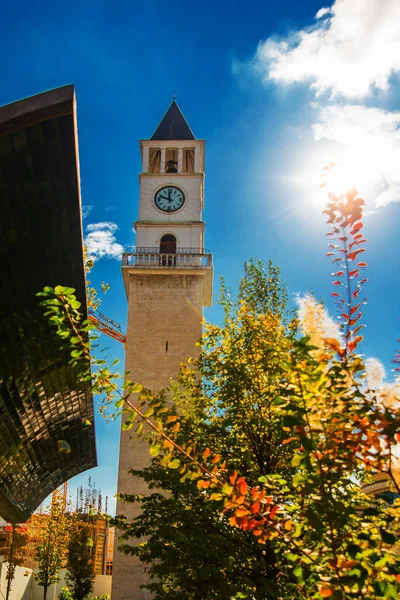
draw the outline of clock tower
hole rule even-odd
[[[204,224],[203,220],[205,141],[196,139],[174,99],[150,140],[141,140],[142,171],[139,175],[139,215],[135,225],[137,246],[123,254],[122,269],[128,302],[128,317],[125,370],[129,372],[129,379],[140,383],[156,393],[168,385],[169,379],[177,374],[180,363],[197,353],[196,341],[201,337],[203,306],[211,306],[212,288],[212,256],[204,250]],[[149,464],[150,458],[148,444],[130,431],[121,430],[118,484],[118,493],[147,494],[147,489],[143,481],[136,479],[129,473],[130,469],[141,469]],[[145,566],[134,557],[121,554],[115,548],[113,564],[112,600],[143,600],[151,598],[151,594],[139,587],[149,581]],[[117,502],[117,513],[132,519],[139,513],[135,505]]]

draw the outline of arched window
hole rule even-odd
[[[174,235],[170,234],[166,234],[161,237],[160,243],[160,254],[169,256],[161,256],[161,264],[165,266],[174,266],[176,263],[176,257],[171,255],[176,255],[176,239]]]
[[[160,253],[163,254],[175,254],[176,252],[176,239],[174,235],[170,234],[167,234],[163,235],[160,241]]]

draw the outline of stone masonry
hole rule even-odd
[[[194,343],[201,337],[202,327],[201,323],[204,300],[204,273],[190,274],[175,273],[171,270],[165,274],[152,274],[140,269],[131,269],[129,276],[128,302],[129,306],[125,371],[130,371],[128,378],[156,392],[168,385],[169,379],[177,373],[181,362],[185,362],[187,357],[196,355],[198,350]],[[147,489],[144,483],[136,479],[129,473],[129,469],[139,469],[148,465],[150,458],[148,445],[143,439],[135,437],[133,430],[121,432],[118,491],[122,493],[146,493]],[[140,589],[140,585],[149,580],[145,568],[136,558],[114,551],[112,600],[147,600],[152,597],[148,591]],[[129,519],[134,518],[137,510],[133,505],[117,502],[117,514],[123,514]]]

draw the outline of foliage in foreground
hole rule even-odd
[[[362,201],[353,191],[342,198],[332,197],[327,211],[331,225],[329,255],[335,267],[333,296],[337,303],[342,325],[342,333],[325,338],[316,321],[308,331],[298,332],[298,323],[284,313],[285,296],[280,283],[258,265],[250,262],[236,304],[224,293],[225,321],[223,327],[206,326],[199,357],[182,369],[169,391],[173,404],[162,394],[156,397],[139,385],[127,384],[123,397],[117,400],[116,386],[105,366],[95,360],[95,392],[104,391],[108,402],[130,413],[125,427],[129,429],[138,421],[137,434],[147,436],[153,464],[141,475],[151,484],[170,491],[166,497],[154,493],[148,498],[124,498],[141,503],[144,513],[132,524],[120,522],[127,538],[150,532],[150,538],[137,548],[124,548],[151,562],[152,572],[163,577],[162,583],[151,582],[158,598],[268,598],[397,599],[400,587],[400,557],[396,546],[399,535],[399,505],[390,506],[362,495],[357,481],[368,480],[369,473],[382,473],[400,493],[394,459],[400,439],[400,416],[384,401],[381,390],[369,389],[361,356],[357,354],[365,299],[359,297],[366,279],[360,275],[367,264],[359,259],[363,249]],[[72,361],[76,366],[91,353],[84,336],[91,326],[81,320],[71,289],[47,289],[44,305],[68,345],[73,346]],[[196,551],[213,543],[217,548],[207,569],[204,552],[196,561]],[[170,554],[183,564],[185,571],[170,560]]]
[[[38,571],[33,575],[39,586],[43,586],[43,598],[46,600],[48,589],[51,585],[60,581],[60,577],[59,573],[65,562],[66,556],[66,546],[69,526],[68,521],[64,513],[64,507],[61,498],[54,498],[51,507],[51,512],[49,518],[43,527],[40,527],[38,543],[36,549],[35,558],[38,564]]]
[[[74,600],[84,600],[93,589],[95,576],[93,560],[90,554],[90,548],[92,544],[91,533],[91,529],[89,525],[79,524],[79,526],[71,529],[67,547],[67,559],[66,563],[67,573],[66,578],[68,586]]]

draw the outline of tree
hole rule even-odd
[[[206,326],[200,358],[192,363],[195,368],[183,369],[178,380],[172,387],[174,409],[169,404],[166,396],[158,409],[164,412],[166,426],[177,427],[179,413],[179,444],[187,444],[195,427],[197,445],[221,454],[245,476],[256,484],[259,477],[266,474],[282,477],[287,471],[293,471],[287,446],[281,445],[287,434],[281,429],[281,414],[273,405],[274,391],[284,373],[282,366],[288,360],[293,334],[292,327],[281,325],[281,320],[291,320],[286,306],[287,294],[278,269],[271,264],[265,269],[259,261],[251,261],[245,265],[245,276],[240,283],[238,303],[234,304],[227,290],[223,286],[221,302],[225,312],[224,327]],[[149,564],[150,572],[155,576],[149,587],[159,598],[230,598],[239,593],[246,595],[251,592],[254,598],[264,598],[266,593],[276,594],[279,562],[272,546],[262,547],[254,536],[231,527],[225,518],[221,519],[217,501],[210,502],[199,491],[196,478],[182,475],[183,464],[171,469],[165,469],[167,456],[156,441],[150,449],[153,459],[150,468],[132,473],[144,479],[152,488],[168,490],[166,495],[155,492],[146,497],[123,498],[140,503],[142,514],[132,524],[117,518],[114,524],[125,531],[125,539],[132,537],[146,538],[144,542],[135,546],[123,545],[123,551],[134,554]],[[265,373],[261,385],[261,371]],[[277,355],[272,357],[271,347]],[[270,318],[264,316],[269,310]]]
[[[13,523],[7,537],[6,546],[3,550],[2,553],[6,555],[7,570],[6,579],[7,584],[6,589],[6,594],[5,599],[8,600],[12,586],[12,582],[15,576],[16,567],[22,565],[26,547],[27,537],[25,533]]]
[[[84,600],[93,589],[94,583],[94,565],[90,550],[93,544],[92,540],[91,527],[86,524],[80,523],[71,529],[67,550],[67,574],[66,579],[74,600]]]
[[[154,395],[139,384],[129,384],[115,406],[131,412],[125,427],[130,428],[140,419],[136,434],[148,437],[153,464],[142,476],[153,485],[162,482],[170,496],[124,497],[142,504],[144,512],[132,525],[125,523],[125,538],[143,535],[150,527],[150,539],[135,549],[123,548],[146,560],[160,559],[152,565],[153,574],[165,570],[166,586],[153,581],[158,598],[222,598],[222,575],[225,569],[230,586],[226,592],[237,598],[331,598],[335,600],[397,598],[400,588],[400,558],[396,546],[400,531],[399,501],[391,506],[380,500],[370,500],[361,493],[360,484],[376,472],[387,478],[394,491],[400,494],[397,459],[400,439],[400,416],[392,404],[400,399],[397,385],[390,392],[369,385],[363,358],[356,350],[362,342],[364,269],[368,265],[359,257],[364,251],[362,201],[353,190],[341,197],[330,196],[327,212],[331,226],[328,256],[334,266],[332,295],[339,311],[341,329],[327,335],[320,326],[321,305],[309,298],[308,317],[300,324],[284,312],[273,297],[274,277],[263,275],[260,264],[249,263],[235,303],[223,290],[224,326],[206,325],[199,357],[183,368],[168,392]],[[185,506],[193,518],[204,510],[208,521],[202,538],[207,545],[210,536],[208,525],[219,524],[218,536],[227,530],[230,544],[225,553],[236,565],[231,571],[221,564],[211,575],[219,571],[216,596],[211,585],[196,592],[197,568],[194,551],[202,534],[196,523],[197,537],[190,542],[190,527],[184,527],[183,510]],[[47,309],[54,312],[63,336],[68,339],[78,363],[77,348],[83,354],[88,351],[76,334],[84,324],[67,309],[72,292],[61,288],[45,291]],[[170,544],[178,558],[187,560],[187,576],[168,561],[165,544]],[[253,588],[246,578],[254,563],[262,571]],[[111,403],[115,390],[103,369],[104,389]],[[248,542],[250,562],[243,551],[235,555],[233,545]],[[165,509],[170,498],[181,503],[170,503],[171,515]]]
[[[43,595],[44,600],[46,600],[48,588],[52,585],[60,581],[60,577],[59,573],[65,564],[68,529],[69,525],[66,517],[64,513],[63,499],[54,494],[53,496],[50,515],[42,527],[40,527],[38,535],[38,543],[36,549],[35,557],[38,564],[38,570],[34,576],[38,584],[44,588]]]

